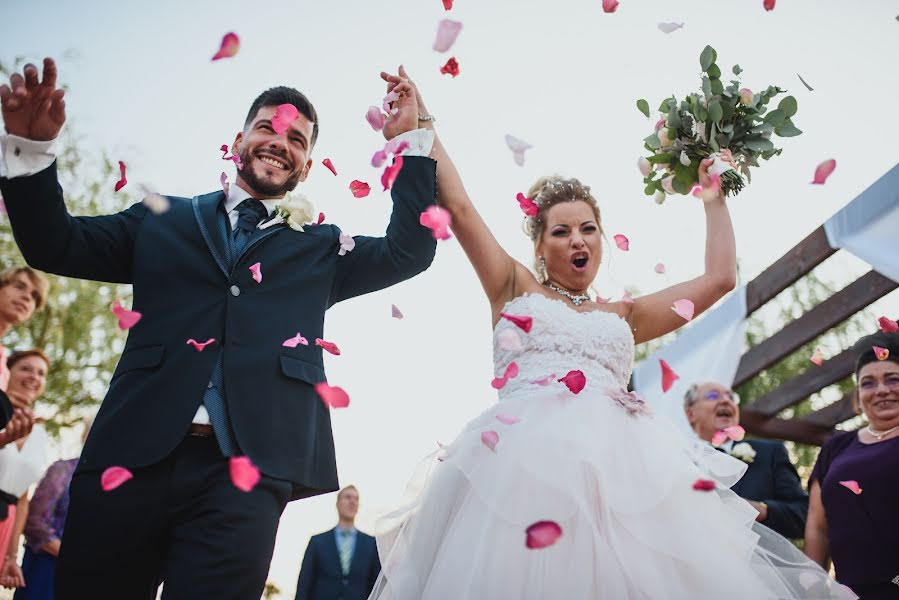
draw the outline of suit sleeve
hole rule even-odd
[[[435,202],[436,192],[436,162],[430,158],[415,156],[404,157],[403,165],[392,187],[393,211],[384,237],[354,236],[355,248],[339,258],[337,272],[329,304],[332,305],[343,300],[385,288],[410,278],[428,268],[436,253],[436,242],[429,229],[420,224],[420,214]],[[335,226],[334,241],[335,253],[339,244],[338,239],[339,231]]]
[[[317,573],[318,565],[318,560],[316,546],[316,538],[313,536],[307,546],[302,563],[297,585],[295,600],[310,600],[312,591]]]
[[[122,212],[111,215],[91,217],[74,217],[68,213],[57,177],[57,162],[33,175],[0,180],[0,186],[15,239],[27,263],[35,269],[64,276],[118,283],[130,283],[134,241],[139,227],[148,210],[143,204],[137,204]]]
[[[784,536],[793,539],[804,537],[805,525],[808,508],[808,495],[803,489],[798,475],[795,468],[789,459],[786,449],[782,443],[774,447],[774,456],[772,465],[775,497],[763,500],[768,506],[768,516],[764,524]]]

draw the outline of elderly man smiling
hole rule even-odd
[[[735,441],[729,436],[717,445],[718,449],[748,463],[746,474],[731,488],[735,493],[747,500],[760,512],[756,520],[787,538],[803,538],[808,505],[808,497],[802,486],[796,470],[790,461],[783,442],[764,440]],[[739,396],[727,387],[715,382],[705,382],[692,385],[686,393],[684,407],[688,421],[698,437],[711,443],[717,432],[722,437],[739,425]]]

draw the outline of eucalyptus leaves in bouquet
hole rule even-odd
[[[673,96],[664,100],[659,107],[661,117],[655,125],[655,131],[644,139],[644,146],[651,156],[639,158],[638,165],[644,177],[645,193],[661,204],[668,194],[688,194],[698,184],[698,171],[701,160],[711,157],[716,160],[709,169],[710,176],[717,179],[725,196],[737,195],[751,179],[749,167],[758,167],[760,158],[767,160],[783,152],[771,140],[772,134],[782,137],[793,137],[803,133],[793,124],[792,117],[797,113],[797,101],[792,95],[781,98],[776,109],[769,110],[771,101],[786,91],[773,85],[758,94],[741,87],[740,76],[742,70],[737,64],[731,69],[734,77],[726,88],[721,79],[721,70],[716,63],[718,53],[710,46],[706,46],[699,58],[703,73],[701,92],[688,95],[680,102]],[[726,148],[732,152],[736,169],[720,159],[718,153]],[[651,117],[647,100],[637,100],[637,108],[646,116]]]

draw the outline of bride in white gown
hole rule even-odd
[[[378,545],[383,569],[370,598],[382,600],[590,600],[856,598],[782,537],[755,523],[756,510],[728,489],[744,472],[746,464],[709,447],[691,443],[664,420],[653,417],[639,398],[625,390],[634,361],[634,345],[668,333],[686,322],[669,308],[679,299],[691,299],[698,315],[735,286],[735,250],[733,231],[723,196],[705,203],[707,233],[705,274],[632,302],[595,303],[585,298],[602,258],[600,213],[588,189],[575,179],[543,178],[529,191],[540,212],[528,219],[540,280],[500,247],[470,201],[452,163],[436,138],[432,155],[438,162],[438,203],[452,214],[452,229],[474,267],[491,304],[494,327],[494,358],[500,402],[470,422],[456,439],[420,467],[410,503],[379,521]],[[390,88],[419,103],[419,114],[427,112],[402,67],[398,76],[382,74]],[[698,480],[715,481],[714,490],[693,489]],[[572,370],[581,372],[586,383],[579,389],[576,374],[561,382]],[[701,182],[708,183],[707,163],[700,168]]]

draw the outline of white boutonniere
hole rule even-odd
[[[752,463],[754,460],[757,454],[753,447],[747,442],[743,442],[738,444],[735,444],[730,453],[730,455],[747,463]]]
[[[304,230],[303,225],[313,222],[314,206],[304,195],[298,193],[296,194],[287,194],[282,201],[275,207],[275,216],[270,220],[260,225],[259,228],[264,229],[277,224],[286,223],[292,230],[303,232]]]

